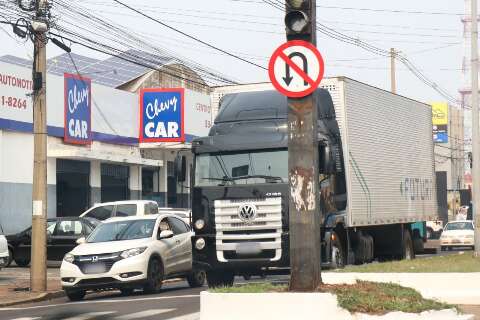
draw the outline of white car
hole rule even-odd
[[[0,225],[0,269],[3,267],[7,266],[7,265],[9,261],[9,253],[7,240],[3,233],[3,229]]]
[[[203,285],[205,281],[205,272],[201,270],[193,270],[192,259],[191,231],[187,224],[173,214],[159,214],[139,217],[117,217],[108,219],[98,226],[86,239],[82,238],[77,241],[81,244],[65,255],[60,271],[62,286],[70,300],[82,300],[88,290],[95,290],[118,289],[124,294],[128,294],[139,287],[148,293],[155,293],[159,291],[164,279],[176,277],[186,277],[190,287],[198,287]]]
[[[152,214],[156,214],[160,213],[158,210],[158,205],[155,201],[145,200],[127,200],[121,201],[99,203],[96,204],[80,215],[82,217],[94,218],[101,221],[105,220],[112,217],[141,216]]]
[[[444,228],[442,234],[440,238],[441,249],[442,251],[456,247],[470,247],[473,249],[475,244],[474,239],[474,226],[473,221],[469,220],[463,221],[456,221],[447,223]]]
[[[173,214],[181,218],[186,224],[190,225],[191,213],[191,209],[173,208],[165,207],[162,207],[158,208],[158,213],[162,214],[163,213],[168,213]]]

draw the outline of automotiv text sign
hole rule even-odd
[[[70,74],[64,74],[64,108],[65,112],[64,135],[64,141],[69,143],[80,144],[90,144],[92,140],[91,127],[91,81],[90,79]]]
[[[150,89],[142,89],[140,93],[140,127],[139,138],[140,142],[185,142],[184,125],[184,88],[172,88],[166,89],[152,88]]]

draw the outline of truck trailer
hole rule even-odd
[[[438,217],[435,186],[434,149],[432,135],[432,111],[429,105],[344,77],[326,78],[314,93],[318,115],[318,133],[320,208],[322,214],[321,233],[322,267],[342,267],[346,264],[359,264],[378,259],[412,259],[423,244],[421,235],[413,225],[421,225]],[[289,267],[289,205],[287,99],[268,85],[249,85],[243,92],[241,86],[232,88],[230,95],[227,88],[222,88],[218,114],[208,136],[196,139],[192,143],[194,162],[191,185],[192,223],[195,234],[192,238],[194,263],[207,271],[208,286],[227,286],[233,284],[235,275],[248,276]]]

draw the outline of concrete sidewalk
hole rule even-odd
[[[480,273],[341,273],[329,272],[322,274],[322,278],[325,283],[330,284],[348,283],[349,284],[355,283],[357,279],[360,280],[378,282],[388,282],[400,284],[400,285],[413,288],[420,292],[424,298],[436,299],[446,303],[466,305],[480,305]]]
[[[30,269],[28,268],[10,267],[12,268],[5,268],[0,271],[0,307],[4,307],[22,303],[41,301],[47,299],[60,297],[64,295],[61,289],[59,270],[58,268],[49,268],[47,271],[47,293],[33,293],[29,291],[30,281]]]

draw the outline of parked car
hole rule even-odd
[[[186,223],[189,225],[191,224],[191,209],[177,208],[163,207],[158,208],[158,213],[168,213],[173,214],[179,217]]]
[[[155,293],[160,290],[163,280],[174,277],[186,277],[190,287],[198,287],[203,285],[206,279],[204,270],[193,270],[192,256],[191,233],[189,226],[173,214],[158,214],[138,217],[111,218],[105,221],[85,239],[78,239],[80,244],[65,256],[60,269],[62,286],[70,300],[82,300],[88,290],[118,289],[124,294],[130,294],[133,290],[138,288],[142,289],[147,293]]]
[[[77,245],[76,240],[82,237],[88,236],[100,222],[96,219],[75,217],[59,217],[47,220],[47,260],[54,261],[61,261],[66,253],[72,250]],[[9,265],[13,259],[18,266],[24,267],[29,265],[31,257],[31,227],[30,227],[16,234],[7,236],[8,244],[8,248],[10,252],[10,259],[7,264]]]
[[[126,201],[119,201],[102,203],[96,204],[91,208],[86,211],[79,216],[82,217],[90,217],[102,221],[112,217],[140,216],[151,214],[158,214],[158,205],[155,201],[143,200],[128,200]]]
[[[9,258],[9,253],[7,240],[5,236],[3,230],[3,228],[0,224],[0,269],[8,264]]]
[[[441,250],[443,251],[448,249],[449,250],[455,247],[470,247],[474,250],[474,225],[473,221],[469,220],[459,221],[450,222],[445,225],[444,229],[440,238],[441,246]]]

